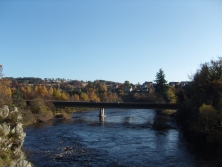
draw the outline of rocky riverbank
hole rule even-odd
[[[17,108],[18,107],[14,107],[12,111],[10,111],[8,106],[4,105],[1,109],[0,107],[0,166],[5,167],[34,167],[31,163],[27,161],[25,155],[21,149],[22,146],[24,142],[26,135],[24,131],[23,130],[22,117]]]

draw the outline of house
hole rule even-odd
[[[169,82],[169,85],[175,87],[179,87],[180,86],[180,82]]]
[[[124,92],[132,92],[133,88],[132,90],[132,87],[128,87],[124,89]]]
[[[143,83],[141,87],[143,89],[144,88],[148,88],[152,87],[153,83],[151,82],[147,82],[147,81]]]
[[[183,87],[189,84],[191,84],[191,82],[187,81],[182,81],[181,83],[180,81],[180,86]]]

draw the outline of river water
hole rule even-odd
[[[29,160],[33,163],[35,167],[110,167],[167,167],[210,167],[219,166],[212,158],[210,152],[204,153],[186,140],[178,127],[171,117],[156,114],[155,110],[141,109],[105,109],[105,117],[104,122],[99,120],[99,111],[95,110],[86,112],[77,112],[73,114],[71,120],[62,120],[58,119],[43,123],[37,123],[25,127],[26,136],[23,148]]]

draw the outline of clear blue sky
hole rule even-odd
[[[133,83],[142,83],[146,81],[154,81],[156,74],[161,67],[164,71],[167,81],[182,81],[189,80],[188,75],[194,74],[201,63],[209,62],[212,59],[216,60],[218,56],[222,56],[222,0],[175,0],[40,0],[36,1],[30,0],[0,0],[0,62],[3,66],[3,72],[5,77],[25,77],[58,78],[74,79],[88,81],[93,81],[99,79],[121,82],[127,80]]]

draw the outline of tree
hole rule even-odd
[[[31,86],[27,85],[26,90],[26,97],[27,99],[31,99],[33,95],[33,92]]]
[[[83,101],[89,101],[90,100],[87,94],[83,92],[81,92],[80,95],[80,100]]]
[[[11,104],[11,92],[9,88],[11,83],[8,79],[3,78],[2,69],[3,71],[2,66],[1,64],[0,67],[0,106],[2,105],[9,104],[7,105]]]
[[[147,99],[148,102],[155,102],[155,94],[153,90],[154,89],[150,87],[148,90]]]
[[[54,99],[59,100],[61,95],[61,93],[60,89],[54,89],[53,94]]]
[[[197,70],[197,71],[193,78],[193,86],[194,90],[197,90],[193,93],[195,93],[193,97],[197,103],[199,108],[203,103],[204,103],[208,105],[212,105],[214,107],[218,109],[222,107],[221,105],[222,91],[222,58],[220,57],[219,56],[219,60],[215,61],[212,60],[210,63],[206,63],[202,65],[201,64],[201,69]]]
[[[22,86],[21,88],[20,86],[20,91],[22,94],[24,99],[27,99],[26,94],[26,90],[24,86]]]
[[[40,87],[39,85],[39,93],[41,96],[42,97],[46,97],[48,94],[48,92],[45,85],[41,85]]]
[[[62,92],[60,98],[62,100],[68,100],[68,95],[64,92]]]
[[[177,97],[176,99],[175,88],[173,87],[168,85],[167,94],[167,96],[168,102],[175,103],[176,103]]]
[[[53,95],[53,91],[54,91],[51,85],[50,88],[48,92],[50,97],[54,96]]]
[[[35,116],[38,121],[45,121],[49,120],[53,118],[53,114],[50,107],[47,106],[44,102],[42,98],[38,97],[38,98],[33,99],[33,101],[31,101],[31,103],[30,108],[32,112]]]
[[[20,88],[16,89],[13,91],[12,92],[12,101],[15,106],[20,108],[24,108],[26,105],[26,104],[23,100],[23,96],[20,90],[18,89]]]
[[[125,88],[132,86],[131,85],[131,83],[130,82],[126,80],[124,83]]]
[[[71,99],[74,101],[79,101],[79,95],[78,94],[74,94]]]
[[[102,92],[104,93],[100,93],[100,100],[103,102],[107,102],[107,92]]]
[[[215,61],[212,60],[211,62],[202,64],[193,77],[191,84],[184,87],[183,90],[178,93],[178,101],[179,107],[177,111],[177,120],[185,126],[191,130],[213,136],[219,141],[222,137],[221,127],[222,119],[222,59],[220,56],[219,59]]]
[[[166,84],[167,82],[165,79],[165,75],[163,70],[161,69],[160,68],[158,73],[157,71],[156,77],[156,81],[155,79],[156,85],[154,85],[155,91],[158,95],[158,96],[163,98],[165,101],[169,102],[169,98],[168,100],[167,95],[168,88]]]
[[[89,89],[87,92],[87,94],[90,100],[98,101],[99,103],[100,100],[96,93],[94,89]]]

